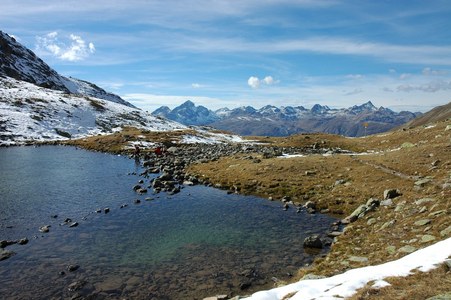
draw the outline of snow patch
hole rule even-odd
[[[412,253],[400,259],[375,266],[371,266],[353,269],[341,274],[327,278],[322,279],[304,280],[285,286],[255,293],[250,297],[244,299],[251,300],[269,300],[290,299],[294,300],[309,299],[331,299],[341,300],[347,297],[351,297],[355,292],[373,280],[379,285],[384,285],[382,282],[384,278],[391,277],[405,277],[412,273],[413,269],[423,272],[427,272],[437,267],[437,265],[445,261],[451,254],[451,237],[435,244]],[[285,298],[287,295],[296,293],[289,298]]]

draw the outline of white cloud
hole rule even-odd
[[[352,95],[363,93],[363,90],[360,88],[356,88],[353,90],[349,91],[345,91],[344,94],[345,95],[349,96]]]
[[[258,77],[251,76],[248,80],[248,84],[251,88],[255,89],[259,88],[260,84],[260,79],[259,81]]]
[[[354,79],[362,79],[364,76],[361,74],[349,74],[345,76],[347,77],[345,78]]]
[[[202,85],[198,83],[193,83],[191,84],[192,88],[193,88],[197,89],[202,87]]]
[[[55,31],[43,36],[37,36],[37,41],[36,48],[41,51],[46,52],[56,57],[61,60],[70,61],[79,61],[84,59],[88,57],[96,51],[94,44],[91,42],[87,44],[80,36],[72,34],[69,35],[69,39],[65,41],[60,41],[58,36],[58,32]]]
[[[448,73],[448,71],[444,70],[434,70],[429,67],[427,67],[422,70],[422,74],[426,76],[440,76],[447,75]]]
[[[271,76],[267,76],[263,79],[261,81],[258,77],[252,76],[248,78],[248,84],[251,88],[255,89],[259,88],[261,84],[272,85],[277,83],[280,81],[273,80],[275,79]]]
[[[433,81],[428,83],[422,84],[412,85],[414,84],[408,84],[400,85],[397,87],[397,91],[407,92],[416,91],[426,92],[430,93],[434,93],[440,91],[444,91],[451,90],[451,81],[437,80],[438,81]]]
[[[267,76],[262,80],[268,85],[270,85],[274,83],[274,80],[272,76]]]
[[[401,74],[399,78],[402,80],[408,79],[408,78],[412,76],[412,74],[408,73],[404,73],[402,74]]]

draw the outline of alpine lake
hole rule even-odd
[[[0,251],[8,251],[13,255],[0,262],[0,294],[2,299],[197,299],[217,295],[248,295],[259,290],[271,288],[280,281],[288,281],[298,269],[312,262],[314,258],[327,252],[328,247],[311,253],[302,248],[304,238],[313,234],[324,234],[335,220],[329,216],[320,214],[297,213],[295,209],[282,210],[282,202],[235,194],[202,185],[182,187],[180,193],[137,194],[132,187],[143,178],[138,175],[142,169],[139,163],[126,157],[61,146],[0,148],[0,240],[17,241],[27,237],[28,243],[8,245]],[[41,232],[46,224],[49,232]]]

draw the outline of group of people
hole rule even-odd
[[[167,153],[166,149],[165,148],[161,146],[157,146],[154,150],[154,152],[157,156],[166,155]],[[133,155],[135,158],[139,158],[141,153],[141,149],[140,149],[139,145],[135,144],[134,146],[134,150]]]

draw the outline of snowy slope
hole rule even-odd
[[[132,126],[153,131],[182,130],[188,127],[175,122],[152,116],[136,108],[97,98],[80,95],[70,94],[55,90],[43,88],[32,84],[7,77],[0,77],[0,145],[9,145],[31,141],[60,140],[114,132],[124,126]]]

